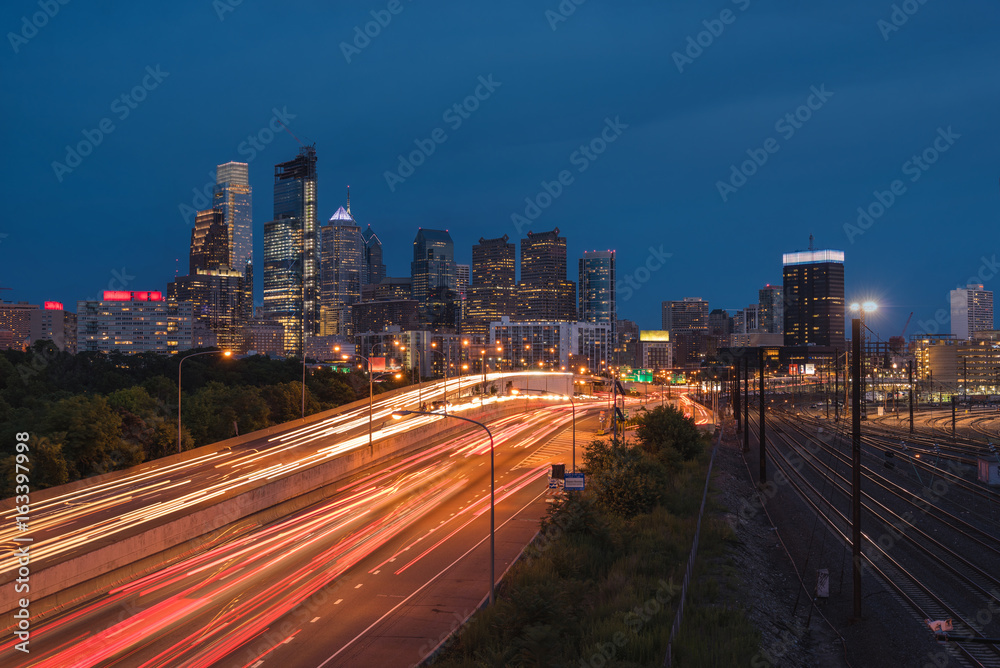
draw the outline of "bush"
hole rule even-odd
[[[617,442],[595,440],[585,447],[584,456],[585,471],[590,474],[590,485],[599,504],[614,514],[627,518],[650,512],[659,501],[666,486],[666,474],[663,466],[656,459],[640,449]]]

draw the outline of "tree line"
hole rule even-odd
[[[0,350],[0,498],[13,495],[15,433],[30,433],[31,487],[39,489],[129,467],[177,452],[177,368],[180,358],[155,353],[127,354],[80,353],[75,355],[59,351],[49,342],[39,342],[27,351]],[[239,359],[207,354],[184,362],[181,447],[187,450],[301,417],[302,360],[269,358],[261,355]],[[365,374],[324,368],[308,373],[306,383],[306,415],[331,409],[367,396],[368,382]],[[376,393],[403,385],[405,380],[377,384]]]

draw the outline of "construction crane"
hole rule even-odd
[[[915,313],[911,311],[900,335],[901,338],[905,338],[905,333],[911,320],[913,315]]]

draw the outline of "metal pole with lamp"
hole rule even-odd
[[[491,482],[490,505],[490,575],[489,600],[491,607],[495,602],[495,472],[494,439],[488,427],[482,423],[462,416],[451,414],[443,417],[462,420],[477,425],[485,430],[490,440],[490,464]],[[392,412],[392,418],[397,419],[409,415],[427,415],[441,417],[443,414],[423,411],[400,410]]]
[[[182,357],[178,365],[178,403],[177,426],[177,442],[178,454],[182,453],[182,441],[181,404],[181,381],[182,377],[181,373],[183,362],[188,359],[200,355],[217,354],[221,354],[228,358],[232,355],[232,351],[225,351],[220,350],[216,351],[209,351],[196,353]]]

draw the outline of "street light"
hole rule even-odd
[[[195,356],[213,354],[222,354],[226,357],[232,356],[232,351],[227,350],[225,351],[219,350],[217,351],[209,351],[191,354],[181,358],[178,367],[178,404],[177,427],[177,438],[178,454],[182,453],[181,433],[181,371],[183,363],[185,360]]]
[[[573,399],[572,395],[575,390],[575,386],[568,397],[571,403],[572,411],[572,472],[576,473],[575,464],[575,442],[575,426],[576,420],[575,415],[575,402]],[[514,388],[511,392],[516,395],[522,392],[536,392],[542,394],[554,394],[546,390],[532,389],[526,388],[522,389]]]
[[[490,581],[489,594],[491,607],[495,602],[495,471],[494,441],[492,434],[487,426],[481,422],[453,414],[449,415],[445,414],[444,417],[462,420],[477,425],[486,431],[490,440],[491,489],[490,500]],[[408,415],[428,415],[441,417],[443,414],[424,411],[402,410],[392,412],[392,418],[399,419]]]
[[[368,370],[370,390],[369,405],[369,431],[368,429],[370,451],[373,451],[372,435],[373,413],[373,378],[372,365],[369,358],[355,353],[354,357],[355,357],[365,360],[368,366]],[[347,354],[342,355],[342,359],[347,359],[351,356]],[[371,348],[378,346],[383,344],[377,344]],[[371,350],[369,352],[371,355]]]

